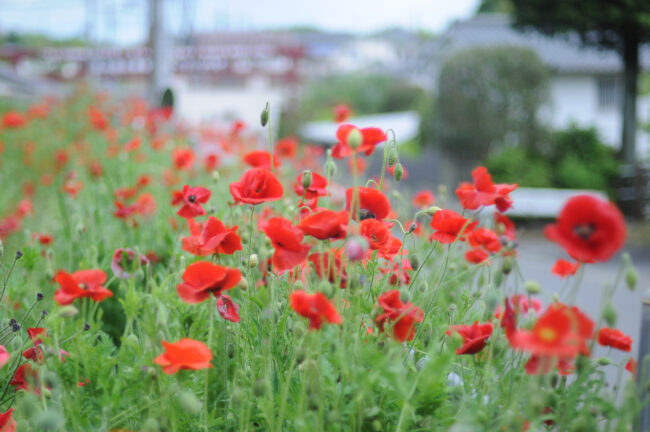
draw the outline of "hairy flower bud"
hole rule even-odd
[[[304,189],[306,189],[310,187],[312,183],[313,178],[311,170],[304,170],[301,177],[301,182]]]
[[[2,241],[0,238],[0,257],[1,259],[4,254],[4,246]]]
[[[602,317],[605,322],[606,322],[608,326],[613,327],[615,326],[617,319],[617,312],[615,308],[610,301],[604,307],[602,313]]]
[[[267,125],[269,118],[269,114],[270,108],[268,103],[267,103],[263,111],[261,112],[260,119],[261,126],[264,127]]]
[[[259,258],[257,254],[251,254],[249,258],[249,266],[250,268],[254,268],[258,266],[259,264]]]
[[[512,271],[513,267],[514,264],[512,259],[510,257],[506,257],[503,262],[501,271],[502,269],[503,274],[508,274]]]
[[[635,268],[631,265],[629,266],[628,266],[625,272],[625,280],[626,284],[630,291],[634,291],[635,290],[638,278],[638,274]]]
[[[160,431],[160,427],[158,421],[154,418],[150,418],[152,417],[146,419],[142,426],[141,432],[158,432]]]
[[[432,216],[438,211],[442,209],[441,208],[436,206],[432,206],[428,208],[427,207],[426,213]]]
[[[327,176],[331,178],[332,177],[336,174],[337,168],[336,164],[331,160],[329,160],[326,164],[326,170]]]
[[[360,130],[356,128],[352,128],[354,129],[351,129],[347,136],[347,143],[350,148],[354,150],[358,149],[361,145],[363,141],[363,137]]]
[[[387,162],[389,167],[393,167],[397,162],[397,151],[393,146],[388,153]]]
[[[531,295],[537,294],[541,291],[541,287],[539,283],[535,281],[529,280],[531,281],[526,281],[524,285],[524,288],[527,293]]]
[[[409,258],[409,261],[413,269],[413,270],[417,270],[419,268],[420,264],[418,257],[416,254],[412,254]]]
[[[194,415],[199,413],[201,409],[202,405],[198,398],[191,392],[187,390],[182,390],[178,395],[178,400],[179,404],[184,410],[186,412]]]
[[[59,308],[58,313],[58,315],[65,318],[69,318],[74,316],[78,314],[78,310],[75,306],[71,305],[67,305]]]
[[[393,173],[394,177],[397,181],[401,181],[402,177],[403,177],[404,171],[402,164],[398,162],[395,166],[394,168],[394,172]]]

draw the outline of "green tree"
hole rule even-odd
[[[577,32],[584,44],[614,49],[618,52],[624,64],[624,89],[622,113],[623,120],[621,157],[625,162],[634,163],[637,122],[636,116],[639,67],[639,48],[642,43],[650,41],[650,1],[644,0],[512,0],[515,27],[532,27],[546,34]]]
[[[445,62],[439,75],[438,96],[434,118],[422,127],[425,140],[436,142],[443,150],[460,158],[479,161],[485,158],[489,153],[507,143],[527,147],[535,145],[540,132],[537,118],[538,110],[547,97],[548,71],[536,54],[530,49],[512,46],[474,48],[457,53]]]

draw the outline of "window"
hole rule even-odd
[[[623,89],[622,82],[619,77],[611,76],[603,77],[598,78],[598,96],[599,106],[601,109],[612,108],[617,108],[621,106]]]

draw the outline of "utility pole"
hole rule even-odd
[[[150,44],[152,52],[152,72],[151,77],[150,100],[155,107],[160,105],[162,96],[165,90],[169,87],[171,78],[171,65],[172,45],[166,34],[164,18],[164,0],[149,0],[150,28]]]

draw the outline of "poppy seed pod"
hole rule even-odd
[[[257,254],[251,254],[249,258],[249,266],[250,268],[254,268],[258,266],[259,264],[259,258]]]
[[[397,162],[397,151],[394,147],[392,148],[391,148],[388,154],[387,162],[389,167],[393,167]]]
[[[363,141],[363,136],[360,130],[356,128],[352,128],[349,132],[347,136],[347,142],[349,147],[354,150],[358,149],[361,145]]]
[[[313,180],[312,172],[309,170],[304,170],[301,177],[301,183],[304,189],[308,189],[311,185]]]
[[[394,177],[397,181],[401,181],[402,177],[403,177],[404,171],[402,164],[398,162],[395,166],[394,169]]]
[[[245,291],[246,290],[248,289],[249,285],[247,279],[242,277],[239,281],[235,288],[238,288]]]
[[[526,281],[524,285],[524,288],[527,293],[531,295],[537,294],[541,291],[541,287],[539,283],[531,280],[532,281]]]
[[[268,104],[267,102],[267,104],[263,111],[261,112],[260,119],[261,126],[264,127],[267,125],[269,118],[269,114],[270,108]]]

